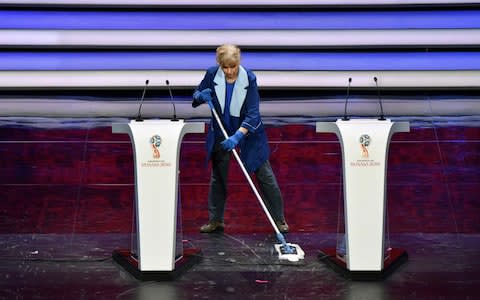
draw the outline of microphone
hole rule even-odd
[[[372,78],[374,79],[376,86],[377,91],[378,99],[380,106],[380,113],[381,111],[380,118],[377,120],[386,120],[385,116],[384,115],[382,101],[380,96],[380,92],[378,86],[377,77]]]
[[[347,91],[345,103],[344,112],[344,117],[341,119],[344,121],[348,121],[349,119],[349,117],[347,115],[347,107],[349,96],[349,92],[350,86],[352,79],[353,78],[349,78],[348,81]]]
[[[172,117],[171,121],[179,121],[179,119],[177,119],[176,113],[176,109],[172,93],[169,83],[169,80],[166,80],[166,85],[167,85],[170,96],[171,102],[173,106],[173,119]]]
[[[143,118],[141,116],[141,110],[143,103],[147,87],[149,83],[149,80],[147,80],[146,79],[145,84],[141,98],[139,107],[136,120],[138,122],[142,122],[143,120]]]

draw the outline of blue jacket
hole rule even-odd
[[[248,129],[248,134],[239,142],[240,152],[240,156],[248,172],[255,172],[269,157],[270,151],[264,126],[261,119],[259,111],[259,104],[260,100],[255,73],[240,66],[238,78],[235,83],[230,106],[230,114],[241,127]],[[203,79],[195,91],[192,104],[193,108],[203,104],[195,98],[197,93],[209,87],[213,92],[213,105],[220,116],[223,115],[226,91],[225,74],[219,66],[215,66],[208,69]],[[206,149],[207,147],[207,161],[210,159],[215,143],[221,141],[225,140],[221,131],[212,114],[211,120],[207,136]]]

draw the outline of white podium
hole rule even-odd
[[[343,161],[343,171],[345,234],[346,252],[339,255],[335,249],[325,249],[324,256],[322,260],[351,279],[374,280],[383,278],[408,257],[404,249],[390,248],[385,252],[386,179],[389,143],[393,134],[397,132],[409,132],[409,122],[391,122],[391,120],[361,119],[343,120],[339,119],[335,122],[316,122],[316,132],[326,132],[335,133],[339,139],[341,145]]]
[[[133,120],[128,123],[112,123],[112,132],[129,134],[133,147],[135,178],[135,198],[136,244],[132,249],[120,249],[113,252],[113,259],[140,280],[156,280],[173,279],[199,259],[199,249],[183,249],[181,231],[176,228],[182,224],[178,218],[181,208],[179,204],[178,189],[179,179],[179,159],[181,144],[184,135],[190,133],[202,133],[206,130],[203,122],[187,123],[182,120],[173,121],[169,120],[153,120],[137,121]]]

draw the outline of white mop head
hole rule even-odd
[[[278,252],[278,256],[280,260],[287,260],[293,262],[297,262],[301,259],[304,259],[305,254],[298,244],[294,244],[288,243],[286,244],[293,250],[292,253],[287,253],[284,248],[285,248],[283,244],[275,244],[274,246],[277,252]]]

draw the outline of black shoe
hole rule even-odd
[[[223,222],[215,221],[209,221],[208,223],[200,227],[200,232],[203,233],[210,233],[224,230],[225,225]]]
[[[289,228],[288,224],[284,221],[276,221],[277,228],[278,228],[281,233],[288,233],[289,229]]]

